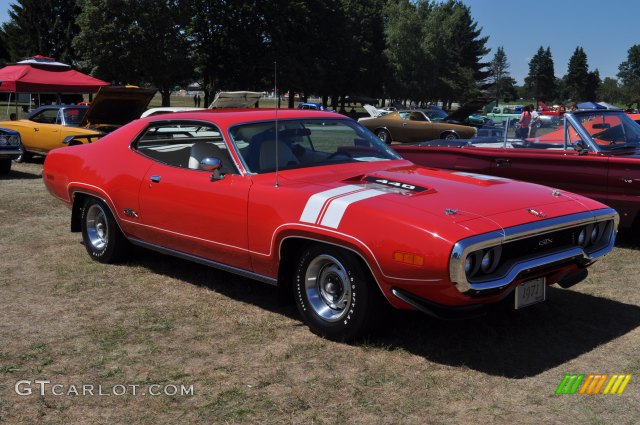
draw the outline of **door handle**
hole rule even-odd
[[[402,126],[405,127],[407,126],[407,123],[403,123]]]
[[[152,175],[150,178],[151,181],[155,183],[159,183],[161,180],[161,176],[157,175]]]
[[[496,158],[495,161],[497,168],[506,168],[511,166],[511,163],[509,159]]]

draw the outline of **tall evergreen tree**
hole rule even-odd
[[[568,70],[566,76],[564,77],[565,83],[566,96],[575,102],[580,101],[584,101],[589,99],[587,92],[588,78],[589,74],[587,60],[587,56],[582,47],[578,46],[571,57],[568,64]]]
[[[554,69],[554,65],[551,52],[548,46],[546,50],[541,46],[529,62],[529,73],[525,80],[525,89],[538,101],[543,100],[550,100],[554,98],[556,94],[556,86]]]
[[[501,94],[504,92],[503,88],[508,82],[507,77],[509,77],[509,64],[505,53],[503,47],[498,47],[498,48],[489,66],[490,74],[490,81],[493,85],[493,89],[495,96],[496,106],[498,106]]]
[[[622,62],[619,66],[619,73],[616,75],[619,77],[622,84],[621,91],[621,100],[629,106],[635,104],[640,108],[640,45],[633,45],[628,51],[628,56],[626,61]]]
[[[18,0],[10,5],[9,16],[9,21],[3,24],[0,37],[4,40],[10,61],[18,61],[37,54],[55,58],[59,61],[75,65],[77,54],[72,45],[73,38],[78,34],[80,29],[74,21],[81,10],[76,0]]]

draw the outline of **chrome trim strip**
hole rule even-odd
[[[277,286],[277,279],[255,273],[232,266],[220,263],[201,257],[164,247],[133,238],[128,238],[131,243],[138,246],[169,255],[221,270],[266,283],[272,285]]]
[[[579,213],[516,226],[499,231],[495,231],[461,240],[454,245],[450,258],[450,278],[460,292],[465,293],[500,288],[509,284],[523,271],[566,260],[580,258],[589,263],[613,250],[619,220],[619,216],[615,210],[608,208],[598,210]],[[469,253],[481,249],[523,239],[535,235],[541,235],[562,229],[613,219],[614,223],[608,244],[595,252],[587,253],[581,247],[577,247],[550,254],[546,253],[541,257],[530,259],[519,263],[515,263],[505,276],[488,282],[474,283],[468,281],[464,269],[464,261]]]
[[[6,150],[0,149],[0,155],[19,155],[23,154],[24,151],[22,149],[14,150]]]

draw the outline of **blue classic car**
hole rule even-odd
[[[0,174],[6,174],[10,172],[12,160],[23,154],[23,148],[21,142],[20,134],[16,131],[4,128],[0,128]]]

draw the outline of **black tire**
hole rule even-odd
[[[320,244],[314,244],[304,251],[298,262],[298,266],[294,275],[293,288],[296,306],[305,323],[314,334],[336,341],[349,341],[366,335],[375,323],[376,314],[380,311],[382,296],[370,275],[363,267],[357,257],[348,251]]]
[[[83,205],[81,219],[81,225],[83,240],[86,249],[91,258],[102,263],[115,263],[123,259],[129,248],[129,242],[122,233],[111,212],[105,203],[95,198],[87,198]]]
[[[7,174],[10,172],[11,166],[11,159],[0,159],[0,175]]]
[[[381,130],[377,130],[375,134],[377,135],[380,140],[387,144],[391,144],[392,142],[391,136],[388,130],[384,129],[379,129]]]
[[[17,163],[21,163],[28,162],[33,158],[33,154],[29,152],[25,151],[23,153],[14,159]]]
[[[459,139],[459,136],[454,132],[450,131],[441,134],[441,139],[448,140],[452,140]]]

